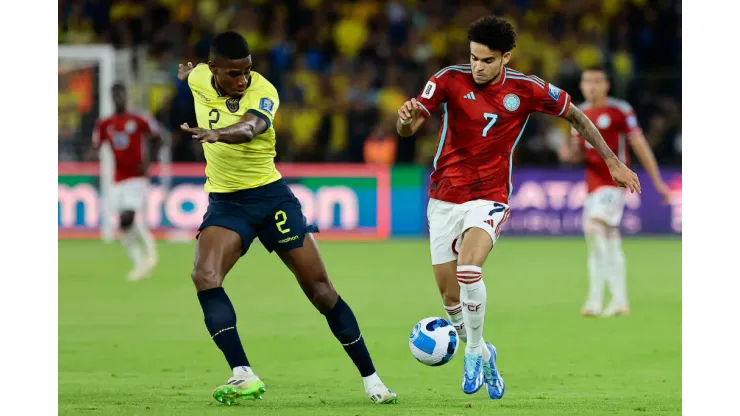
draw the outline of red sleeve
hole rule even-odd
[[[92,140],[92,144],[95,149],[99,148],[102,143],[107,140],[106,131],[107,129],[104,128],[104,121],[98,120],[95,125],[93,132]]]
[[[145,115],[138,115],[139,123],[143,133],[149,136],[159,136],[159,129],[157,121],[152,117]]]
[[[532,99],[531,108],[533,112],[539,112],[560,117],[564,117],[571,102],[571,97],[567,92],[548,82],[544,82],[544,87],[537,83],[531,83],[532,89]]]
[[[619,101],[616,106],[624,117],[624,121],[623,132],[628,135],[637,132],[641,131],[636,115],[632,107],[628,102],[624,101]]]
[[[446,83],[449,79],[451,75],[445,75],[445,68],[430,78],[420,93],[416,98],[422,109],[422,114],[426,117],[432,116],[430,115],[439,105],[447,100],[447,94]]]

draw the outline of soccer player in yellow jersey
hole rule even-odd
[[[198,128],[184,124],[180,127],[202,143],[207,162],[205,190],[209,193],[209,205],[199,230],[192,277],[204,315],[206,326],[214,341],[221,350],[233,372],[226,384],[216,388],[213,393],[214,399],[229,405],[242,399],[261,398],[266,386],[252,370],[237,332],[235,311],[222,286],[225,276],[241,256],[245,254],[254,238],[258,237],[267,250],[276,252],[296,278],[310,301],[325,317],[331,330],[359,370],[367,394],[375,403],[396,403],[397,395],[385,386],[377,374],[352,310],[336,292],[327,274],[312,233],[319,231],[307,222],[301,210],[301,205],[275,167],[275,131],[272,124],[279,105],[279,97],[273,85],[260,74],[251,70],[252,62],[248,44],[242,36],[234,32],[226,32],[218,35],[212,40],[209,64],[180,66],[177,77],[188,82],[194,97]]]

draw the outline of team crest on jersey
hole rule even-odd
[[[422,98],[430,99],[433,95],[436,89],[436,83],[432,82],[433,81],[428,81],[421,95]]]
[[[112,137],[112,144],[114,149],[119,150],[125,149],[129,147],[130,140],[129,135],[123,132],[116,132]]]
[[[260,109],[265,111],[269,113],[269,114],[273,114],[273,111],[274,103],[270,98],[264,97],[260,99]]]
[[[239,109],[240,102],[240,98],[228,98],[226,101],[226,106],[229,111],[233,113],[236,113]]]
[[[606,129],[610,126],[611,122],[611,121],[610,117],[606,114],[602,114],[597,118],[596,125],[601,129]]]
[[[130,134],[136,131],[136,121],[132,120],[128,120],[125,125],[125,131]]]
[[[550,83],[548,92],[550,96],[551,97],[556,101],[558,101],[562,91],[556,86]]]
[[[520,99],[517,95],[512,93],[513,94],[508,94],[504,97],[503,102],[505,108],[510,111],[514,111],[518,109],[520,105]]]

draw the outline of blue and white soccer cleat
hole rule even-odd
[[[482,354],[470,354],[466,353],[464,356],[464,368],[462,386],[463,392],[467,394],[472,394],[478,391],[484,383],[483,366]]]
[[[491,399],[500,399],[504,396],[505,385],[502,377],[496,366],[496,362],[497,352],[495,347],[487,341],[484,346],[489,349],[491,355],[488,361],[483,362],[483,373],[486,389]]]

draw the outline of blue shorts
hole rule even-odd
[[[302,247],[305,234],[319,231],[315,225],[308,225],[299,201],[292,192],[285,180],[281,178],[275,182],[256,188],[242,190],[230,193],[210,193],[208,207],[198,231],[198,236],[203,229],[209,226],[218,226],[230,229],[238,233],[242,240],[243,249],[242,256],[246,253],[254,238],[258,237],[267,250],[282,252]]]

